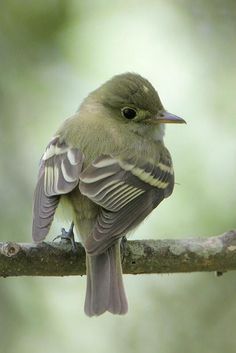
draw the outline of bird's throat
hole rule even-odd
[[[165,132],[165,124],[141,124],[134,124],[132,127],[133,132],[134,132],[138,135],[145,138],[150,139],[156,142],[161,141],[162,143]]]

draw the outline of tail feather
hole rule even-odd
[[[124,314],[128,311],[128,306],[123,284],[121,263],[120,258],[120,243],[119,241],[105,252],[99,255],[91,256],[87,255],[87,286],[85,304],[85,313],[89,316],[100,315],[107,311],[108,311],[114,314]]]

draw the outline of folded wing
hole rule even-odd
[[[60,195],[71,192],[77,185],[79,181],[79,177],[83,163],[83,155],[78,148],[71,148],[61,141],[58,135],[52,139],[52,140],[47,147],[45,152],[41,159],[39,174],[34,196],[33,221],[32,235],[35,242],[40,242],[45,238],[49,230],[54,217],[54,215],[60,199]]]
[[[135,227],[166,197],[172,193],[174,184],[174,176],[170,154],[165,148],[159,159],[155,165],[141,160],[126,160],[108,155],[101,156],[94,161],[86,170],[81,173],[79,186],[81,193],[85,195],[101,207],[96,223],[92,232],[88,238],[85,244],[86,249],[89,254],[94,255],[104,252],[109,247],[117,240]]]

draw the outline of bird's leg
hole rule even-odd
[[[126,235],[125,237],[124,235],[121,239],[120,243],[121,253],[121,262],[123,263],[125,256],[125,249],[127,241]]]
[[[72,247],[73,252],[76,252],[76,243],[74,238],[74,234],[73,230],[74,226],[74,222],[72,222],[70,227],[68,231],[65,230],[65,228],[62,228],[61,231],[61,235],[56,236],[53,240],[54,242],[57,239],[65,240],[70,242]]]

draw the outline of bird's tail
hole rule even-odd
[[[87,265],[87,286],[85,304],[85,313],[89,316],[97,316],[103,314],[106,310],[114,314],[124,314],[128,311],[128,306],[123,284],[121,263],[120,256],[120,243],[119,241],[105,252],[99,255],[89,256],[88,254],[86,259]]]

